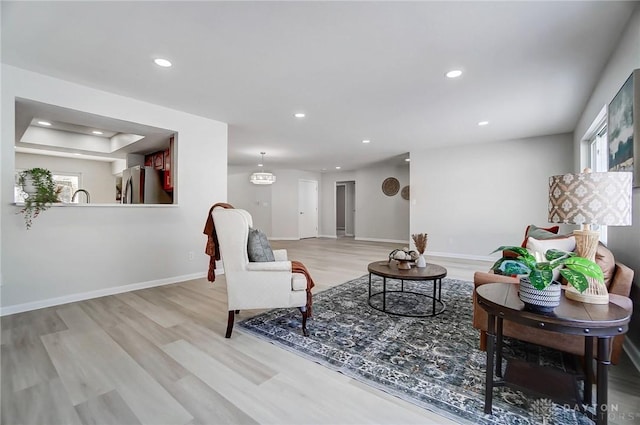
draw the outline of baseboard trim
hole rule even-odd
[[[640,349],[627,337],[624,341],[623,346],[624,350],[627,354],[635,368],[640,372]]]
[[[107,288],[81,293],[20,304],[8,306],[0,308],[0,316],[13,314],[55,306],[111,295],[170,284],[206,277],[206,272],[203,272],[150,281],[131,284],[115,287]]]
[[[296,241],[300,240],[300,238],[288,237],[277,237],[273,236],[268,238],[269,240],[288,241]]]
[[[326,238],[337,239],[337,235],[320,235],[317,237],[322,238]]]
[[[398,243],[404,244],[404,246],[409,246],[409,241],[407,240],[384,239],[380,238],[374,238],[358,237],[353,238],[357,241],[364,241],[377,242]]]
[[[496,258],[488,256],[473,255],[467,254],[452,253],[444,252],[436,252],[428,251],[424,254],[427,256],[440,257],[454,258],[467,260],[484,261],[492,263],[496,261]]]

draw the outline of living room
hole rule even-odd
[[[298,180],[298,174],[313,173],[321,184],[319,236],[335,236],[334,189],[336,182],[355,179],[356,169],[334,170],[340,157],[367,157],[366,153],[333,154],[326,162],[331,171],[307,170],[299,156],[287,164],[280,160],[278,151],[269,149],[277,134],[247,149],[245,162],[237,166],[229,161],[238,125],[225,119],[227,113],[217,104],[207,116],[194,111],[188,104],[138,95],[123,88],[133,83],[153,93],[173,84],[171,74],[151,71],[152,75],[136,75],[126,85],[118,86],[98,64],[82,77],[69,73],[65,65],[47,61],[47,33],[38,33],[38,25],[48,28],[59,13],[54,5],[35,4],[21,6],[3,1],[2,116],[2,306],[3,316],[104,296],[202,278],[207,271],[202,226],[212,203],[234,199],[229,185],[234,167],[255,168],[261,150],[266,151],[265,164],[281,179],[276,184],[287,182],[287,170],[292,170],[289,179]],[[520,242],[527,224],[547,225],[548,177],[580,170],[586,163],[584,138],[603,107],[609,103],[634,69],[640,68],[637,46],[640,38],[640,10],[636,3],[611,3],[604,12],[611,24],[597,30],[593,40],[601,43],[593,47],[596,64],[570,111],[558,110],[561,99],[576,90],[572,74],[531,74],[538,79],[528,81],[521,75],[504,75],[505,85],[515,78],[525,91],[560,79],[565,88],[555,97],[527,100],[538,115],[541,109],[557,128],[556,132],[538,132],[536,124],[519,119],[509,137],[480,135],[476,132],[507,125],[494,120],[485,128],[475,126],[450,144],[427,125],[419,130],[421,143],[412,149],[395,150],[393,137],[379,139],[386,144],[387,158],[406,154],[412,160],[396,172],[386,168],[380,174],[400,176],[402,185],[411,185],[411,201],[399,200],[401,214],[384,216],[375,228],[379,231],[395,218],[406,221],[405,234],[355,233],[361,240],[403,240],[408,246],[410,233],[429,232],[428,252],[436,258],[476,261],[489,265],[490,251],[501,245]],[[33,229],[26,231],[13,200],[15,120],[14,111],[16,97],[176,131],[180,135],[177,184],[180,190],[178,204],[160,208],[52,208],[36,219]],[[634,188],[633,226],[609,229],[607,244],[619,261],[640,272],[640,217],[639,192]],[[445,87],[432,101],[441,104],[439,114],[427,120],[436,129],[435,121],[441,120],[451,127],[460,126],[457,110],[474,109],[481,120],[482,102],[462,106],[445,102],[455,84],[475,81],[472,68],[458,81],[448,81],[444,76],[449,64],[439,64],[433,72]],[[640,320],[635,314],[627,338],[626,352],[637,359],[640,346]],[[521,93],[484,93],[485,97],[495,97],[504,109],[511,109]],[[209,78],[206,72],[190,74],[176,62],[174,69],[183,78]],[[313,157],[323,152],[322,142],[297,150]],[[214,102],[212,96],[189,93],[199,103]],[[120,56],[119,67],[139,59],[133,54]],[[275,229],[270,234],[283,239],[296,237]],[[81,39],[69,40],[71,51],[81,48]],[[32,34],[20,41],[17,26]],[[559,116],[568,117],[569,127],[555,121]],[[269,347],[264,355],[277,357],[276,348]],[[93,34],[84,22],[77,31]],[[360,140],[370,135],[352,135],[361,150]],[[382,179],[368,182],[379,191]],[[97,36],[89,43],[106,43],[105,38]],[[288,360],[304,371],[302,360]],[[131,6],[134,17],[143,5]],[[637,307],[638,290],[635,282],[633,295]],[[359,210],[376,208],[363,202]],[[464,4],[450,13],[464,13]],[[431,137],[442,140],[435,144],[426,143]],[[78,15],[88,11],[78,4]],[[175,13],[187,13],[175,4]],[[312,374],[326,376],[314,368]],[[282,214],[278,208],[270,216]],[[318,119],[309,113],[308,121]],[[248,344],[244,337],[237,344]],[[531,67],[537,58],[529,58]]]

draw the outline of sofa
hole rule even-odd
[[[605,279],[605,284],[608,288],[610,301],[631,312],[634,308],[629,296],[631,289],[634,275],[634,271],[620,262],[616,262],[611,252],[603,244],[599,244],[595,262],[602,268]],[[580,356],[584,356],[584,350],[585,340],[583,336],[559,334],[551,331],[528,327],[506,320],[503,324],[503,335]],[[477,303],[476,293],[474,289],[473,298],[473,326],[480,331],[480,350],[486,350],[487,326],[487,314]],[[474,277],[474,288],[488,283],[499,282],[518,284],[519,280],[515,277],[500,275],[491,271],[487,272],[475,272]],[[613,364],[617,364],[621,356],[624,334],[614,337],[612,344],[611,360]],[[526,247],[531,228],[530,225],[525,233],[525,240],[522,245]],[[558,228],[553,228],[546,231],[552,232]],[[556,236],[557,239],[570,236]],[[595,348],[593,353],[598,353]]]

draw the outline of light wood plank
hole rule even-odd
[[[199,379],[192,375],[189,375],[176,382],[172,391],[172,395],[194,416],[193,424],[207,425],[210,424],[245,424],[247,425],[259,423],[238,407],[229,402],[224,396],[212,389]]]
[[[71,403],[66,391],[59,378],[55,378],[48,381],[37,384],[14,393],[9,398],[3,391],[1,407],[1,423],[6,424],[53,424],[78,425],[82,423]]]
[[[100,395],[116,389],[105,366],[109,361],[105,356],[121,356],[125,353],[121,352],[104,338],[104,331],[97,330],[92,332],[73,333],[65,331],[43,336],[42,341],[69,395],[71,402],[74,406]]]
[[[187,341],[228,367],[235,370],[246,379],[256,384],[261,384],[274,376],[278,373],[266,364],[260,361],[255,357],[248,356],[234,347],[234,344],[220,334],[193,323],[179,325],[174,328],[176,332],[182,335],[184,340]]]
[[[142,335],[125,323],[105,330],[117,344],[121,347],[147,372],[166,389],[170,387],[172,383],[188,375],[187,370],[182,367],[158,347]]]
[[[158,424],[162,423],[173,424],[184,424],[192,420],[193,416],[160,385],[157,381],[131,358],[127,357],[112,362],[109,369],[110,378],[113,382],[116,390],[142,423],[149,424]]]
[[[111,391],[101,395],[75,406],[76,411],[83,424],[88,425],[121,425],[123,424],[132,425],[142,424],[131,409],[120,396],[116,391]]]
[[[235,405],[241,405],[246,413],[261,423],[282,423],[281,418],[287,414],[288,403],[283,405],[279,404],[274,405],[270,401],[257,396],[257,386],[246,379],[238,372],[227,367],[216,359],[211,357],[191,344],[181,340],[164,346],[163,350],[192,373],[198,377],[216,392],[223,393],[225,398]],[[250,399],[262,401],[259,403],[249,403]]]
[[[6,344],[1,346],[1,369],[2,391],[19,391],[37,384],[46,382],[58,376],[56,371],[37,333],[30,334],[24,331],[24,327],[21,327],[21,337],[13,344]],[[10,330],[2,332],[12,332]]]
[[[166,327],[170,327],[184,322],[188,319],[172,310],[167,310],[148,301],[141,296],[133,292],[115,295],[117,298],[130,306],[161,326]]]

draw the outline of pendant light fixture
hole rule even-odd
[[[276,176],[269,172],[254,172],[250,177],[250,182],[254,184],[263,185],[268,185],[273,184],[276,180]],[[265,152],[261,152],[261,163],[259,164],[260,168],[264,166],[264,158]]]

